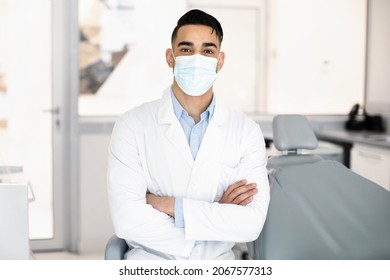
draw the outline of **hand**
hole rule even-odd
[[[229,204],[233,204],[240,205],[244,206],[248,204],[253,200],[253,196],[258,192],[256,183],[247,184],[247,180],[241,180],[229,186],[223,195],[219,202],[222,203]]]
[[[175,198],[173,197],[164,196],[160,197],[153,194],[148,193],[146,196],[147,203],[157,210],[166,214],[172,217],[174,217],[174,208]]]

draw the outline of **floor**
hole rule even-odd
[[[33,260],[103,260],[104,258],[103,252],[102,254],[75,254],[68,252],[36,252],[30,254],[30,259]]]

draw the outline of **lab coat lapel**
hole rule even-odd
[[[170,144],[174,146],[178,152],[184,159],[189,165],[191,167],[193,166],[194,162],[190,149],[188,144],[182,127],[181,126],[174,113],[170,93],[170,87],[164,93],[163,97],[160,104],[158,114],[158,121],[163,132],[168,140],[169,140]]]
[[[202,165],[205,161],[213,161],[217,159],[220,154],[225,152],[221,150],[224,145],[221,145],[228,139],[223,139],[225,134],[224,131],[227,126],[229,118],[229,114],[226,108],[221,103],[217,102],[215,107],[214,114],[210,122],[203,139],[195,161],[195,165],[198,166]]]

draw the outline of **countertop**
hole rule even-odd
[[[390,132],[384,133],[379,132],[359,131],[335,130],[315,130],[315,133],[318,139],[328,141],[335,142],[339,142],[347,144],[351,144],[358,143],[380,147],[390,149]]]
[[[348,131],[344,129],[336,128],[338,127],[332,128],[325,125],[320,125],[312,124],[313,128],[318,140],[332,143],[338,145],[343,149],[342,157],[342,162],[345,166],[350,167],[351,154],[351,150],[354,144],[358,143],[380,148],[390,149],[390,132],[384,133],[377,132],[359,131]],[[262,131],[266,141],[267,147],[269,147],[272,141],[273,137],[272,128],[268,127]]]
[[[15,173],[19,173],[23,172],[23,167],[21,166],[0,166],[0,174],[6,174]]]

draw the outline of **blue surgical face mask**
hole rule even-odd
[[[213,85],[219,74],[216,72],[218,59],[217,58],[209,57],[204,56],[199,54],[189,56],[179,56],[175,58],[174,76],[177,83],[182,90],[187,94],[191,96],[200,96],[207,92]]]

